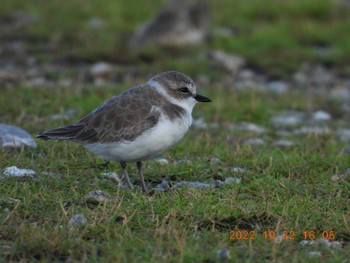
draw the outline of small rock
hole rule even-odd
[[[265,143],[263,139],[259,138],[250,138],[246,140],[245,139],[244,144],[252,146],[260,146],[265,145]]]
[[[248,132],[252,132],[260,134],[268,132],[266,128],[256,124],[247,122],[240,122],[242,123],[230,125],[229,127],[231,130],[238,131]]]
[[[266,90],[279,94],[284,94],[288,89],[288,84],[286,82],[280,81],[271,81],[266,84]]]
[[[85,216],[83,215],[85,214],[77,214],[73,216],[69,221],[69,225],[74,226],[81,226],[87,224],[87,220]]]
[[[340,141],[345,142],[349,142],[350,140],[350,129],[338,129],[336,133],[337,133],[337,137]]]
[[[0,147],[14,147],[29,146],[34,148],[38,147],[36,143],[33,139],[31,135],[24,130],[15,126],[3,124],[0,124]]]
[[[347,178],[349,175],[350,177],[350,168],[347,169],[343,172],[344,173],[332,175],[331,180],[334,181],[339,181],[339,180]]]
[[[177,188],[186,187],[190,187],[202,189],[206,188],[215,187],[215,185],[213,184],[204,183],[200,182],[179,182],[175,184],[174,184],[172,188],[177,189]]]
[[[107,179],[111,180],[117,184],[117,185],[121,185],[122,183],[122,181],[118,174],[114,172],[104,172],[106,173],[102,173],[102,176],[106,177]]]
[[[167,180],[163,180],[161,183],[156,185],[154,189],[154,190],[159,191],[166,191],[170,190],[170,185],[168,181]]]
[[[102,29],[104,28],[106,24],[104,20],[100,18],[96,17],[92,17],[88,19],[87,24],[90,28],[98,29]]]
[[[239,184],[241,183],[241,179],[239,178],[231,177],[227,177],[229,178],[225,178],[224,183],[226,184],[230,184],[234,183],[235,184]]]
[[[221,248],[216,251],[216,255],[217,259],[221,262],[230,262],[231,259],[230,250],[226,248]]]
[[[14,177],[21,178],[36,178],[36,174],[35,171],[28,169],[20,169],[15,166],[11,166],[6,168],[5,169],[2,176],[0,176],[0,178]]]
[[[193,126],[198,129],[207,129],[208,125],[204,120],[203,118],[197,118],[199,119],[194,119],[193,122]]]
[[[101,79],[105,80],[110,78],[112,74],[114,69],[112,65],[108,63],[104,62],[99,62],[95,64],[94,64],[91,66],[89,71],[91,75],[94,79]]]
[[[294,142],[287,140],[278,140],[274,142],[273,145],[284,148],[286,148],[290,147],[294,145]]]
[[[315,121],[320,121],[318,122],[324,121],[328,121],[332,119],[331,115],[328,113],[324,111],[317,111],[312,114],[312,119]]]
[[[322,253],[319,251],[310,251],[309,253],[308,251],[308,256],[314,258],[318,258],[322,256]]]
[[[85,197],[85,202],[90,203],[94,203],[94,204],[98,203],[102,203],[110,201],[111,199],[109,194],[101,190],[96,190],[89,192]]]
[[[68,120],[73,117],[77,114],[77,110],[75,109],[68,109],[67,111],[57,114],[51,115],[50,118],[52,120]]]
[[[11,208],[11,209],[15,207],[15,206],[21,202],[19,199],[11,198],[0,198],[0,207],[2,207],[6,209]]]
[[[311,134],[320,135],[325,135],[330,134],[331,130],[327,127],[320,127],[316,126],[312,127],[305,127],[305,126],[298,129],[294,130],[294,134],[299,135],[307,135]]]
[[[239,167],[233,167],[229,170],[233,173],[239,174],[243,174],[246,173],[246,169]]]
[[[245,64],[245,60],[241,56],[227,53],[221,50],[213,50],[208,53],[208,58],[210,59],[212,64],[219,69],[221,69],[227,71],[227,72],[232,74],[236,74],[240,68],[242,68]]]
[[[281,127],[294,127],[302,123],[303,120],[305,116],[306,115],[302,112],[287,112],[280,114],[271,118],[271,121],[274,126]]]
[[[164,158],[158,157],[159,158],[155,158],[154,161],[158,164],[162,166],[168,165],[169,163],[169,161],[168,160]]]
[[[220,162],[222,161],[218,158],[216,157],[213,157],[209,158],[209,161],[210,165],[214,165],[222,163]]]

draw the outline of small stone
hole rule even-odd
[[[278,140],[274,142],[273,145],[284,148],[286,148],[290,147],[294,145],[294,142],[287,140]]]
[[[345,142],[349,142],[350,140],[350,129],[338,129],[336,133],[337,135],[337,137],[340,141]]]
[[[288,90],[288,86],[286,82],[280,81],[271,81],[266,84],[266,89],[269,91],[279,94],[283,94]]]
[[[303,240],[299,242],[300,245],[304,247],[309,246],[315,243],[313,242],[315,241],[309,240]]]
[[[204,120],[203,118],[197,118],[199,119],[194,119],[193,122],[193,126],[198,129],[207,129],[208,125]]]
[[[334,181],[339,181],[339,180],[347,178],[349,175],[350,177],[350,168],[347,169],[343,172],[344,173],[332,175],[331,180]]]
[[[89,71],[92,77],[96,79],[108,79],[110,78],[112,74],[114,69],[112,65],[108,63],[104,62],[99,62],[95,64],[94,64],[91,66]]]
[[[246,169],[239,167],[233,167],[229,170],[233,173],[242,174],[246,173]]]
[[[242,123],[230,125],[229,127],[231,130],[238,131],[248,132],[252,132],[260,134],[268,132],[266,128],[256,124],[247,122],[240,122]]]
[[[319,251],[310,251],[309,253],[308,251],[308,256],[314,258],[318,258],[322,256],[322,253]]]
[[[27,146],[35,148],[37,147],[37,145],[30,134],[24,130],[15,126],[3,124],[0,124],[0,147],[15,147]]]
[[[73,216],[69,221],[69,225],[74,226],[81,226],[87,224],[87,220],[85,216],[83,215],[85,214],[77,214]]]
[[[177,189],[177,188],[186,187],[190,187],[202,189],[206,188],[215,187],[215,185],[213,184],[204,183],[200,182],[179,182],[175,184],[174,184],[172,188]]]
[[[317,111],[312,114],[312,119],[315,121],[320,121],[318,122],[324,121],[328,121],[332,119],[331,115],[328,113],[324,111]]]
[[[159,158],[155,158],[154,161],[158,164],[162,166],[168,165],[169,163],[169,161],[168,160],[164,158],[158,157]]]
[[[170,189],[170,185],[168,181],[167,180],[163,180],[161,183],[156,185],[154,189],[154,190],[159,191],[168,191]]]
[[[303,112],[285,112],[271,118],[271,121],[274,126],[281,127],[294,127],[302,123],[303,119],[304,119],[305,115]]]
[[[100,18],[96,17],[92,17],[88,19],[87,24],[90,28],[98,29],[102,29],[104,28],[106,24],[104,20]]]
[[[241,183],[241,179],[239,178],[231,177],[227,177],[229,178],[225,178],[224,183],[227,184],[237,184]]]
[[[96,190],[89,192],[85,197],[85,202],[90,203],[94,203],[94,204],[98,203],[102,203],[110,201],[111,199],[109,194],[101,190]]]
[[[246,140],[245,139],[244,144],[252,146],[260,146],[265,145],[265,143],[263,139],[259,138],[250,138]]]
[[[215,157],[211,157],[209,160],[210,165],[216,165],[221,163],[221,160],[219,158]]]
[[[210,59],[212,64],[219,69],[222,69],[232,74],[236,74],[240,68],[241,68],[245,65],[245,61],[243,57],[234,54],[230,54],[221,50],[213,50],[208,53],[208,58]]]
[[[114,172],[104,172],[106,173],[102,173],[102,176],[106,177],[107,179],[111,180],[117,184],[117,185],[121,185],[122,183],[122,181],[118,174]]]
[[[18,200],[20,199],[10,198],[1,198],[0,201],[0,207],[2,207],[6,210],[8,210],[10,208],[12,209],[13,208],[22,201]]]
[[[51,115],[50,118],[52,120],[68,120],[73,117],[77,114],[77,110],[75,109],[68,109],[67,111],[57,114]]]
[[[230,262],[231,259],[230,250],[226,248],[221,248],[216,251],[216,255],[217,259],[221,262]]]
[[[15,166],[11,166],[6,168],[5,169],[2,176],[0,176],[0,178],[14,177],[21,178],[36,178],[36,174],[35,171],[28,169],[20,169]]]
[[[327,127],[320,127],[316,126],[312,127],[307,127],[305,126],[298,129],[294,130],[294,134],[299,135],[307,135],[311,134],[320,135],[326,135],[331,133],[331,130]]]

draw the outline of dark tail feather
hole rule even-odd
[[[76,139],[77,134],[82,130],[84,126],[80,124],[74,124],[62,127],[51,130],[45,131],[36,136],[39,138],[45,140],[53,139],[60,140],[72,140]]]

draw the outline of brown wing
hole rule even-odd
[[[153,127],[157,122],[160,116],[159,112],[152,109],[152,105],[159,105],[157,93],[152,89],[147,88],[147,86],[138,86],[108,100],[95,110],[81,119],[81,120],[74,124],[47,131],[40,134],[38,138],[46,139],[73,140],[86,143],[103,142],[116,142],[122,140],[131,141],[148,129]]]

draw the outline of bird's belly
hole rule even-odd
[[[114,161],[118,161],[135,162],[153,158],[158,156],[175,144],[180,141],[192,123],[192,118],[186,119],[178,119],[174,121],[165,118],[161,118],[157,125],[151,129],[143,132],[139,137],[132,141],[128,141],[105,143],[101,143],[87,144],[86,147],[89,151],[97,155],[105,160]]]

